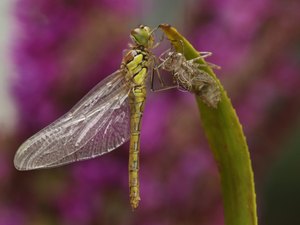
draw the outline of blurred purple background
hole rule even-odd
[[[300,2],[295,0],[280,1],[262,0],[245,1],[235,0],[144,1],[132,0],[117,1],[101,0],[16,0],[11,6],[10,14],[12,26],[16,27],[9,42],[9,58],[13,69],[6,82],[16,113],[11,126],[0,130],[0,225],[46,225],[50,224],[79,225],[85,224],[122,225],[132,224],[153,225],[186,224],[223,225],[223,212],[218,171],[202,131],[196,104],[192,95],[175,90],[157,93],[149,92],[143,120],[141,147],[141,203],[139,208],[132,214],[128,199],[128,143],[111,153],[92,160],[81,162],[55,169],[26,172],[17,172],[13,166],[13,157],[19,145],[27,138],[63,114],[99,81],[119,68],[123,50],[128,46],[130,30],[142,23],[153,27],[161,23],[170,23],[186,36],[199,51],[210,51],[215,54],[208,60],[222,67],[217,73],[233,102],[245,131],[250,150],[255,175],[260,225],[300,224],[300,178],[298,173],[300,164]],[[0,111],[4,111],[6,107],[3,100]]]

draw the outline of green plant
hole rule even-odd
[[[198,96],[196,99],[199,109],[202,123],[204,130],[218,167],[221,178],[222,192],[224,205],[225,221],[226,225],[257,225],[256,203],[256,199],[254,183],[254,179],[249,152],[245,137],[240,123],[235,111],[227,94],[220,82],[210,67],[200,67],[214,78],[220,87],[221,95],[221,100],[216,109],[206,106]],[[181,52],[187,60],[195,58],[199,56],[199,52],[174,28],[169,25],[161,24],[160,27],[170,41],[177,52]],[[201,57],[197,62],[202,65],[206,63]]]

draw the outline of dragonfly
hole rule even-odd
[[[183,54],[170,49],[161,54],[159,58],[161,62],[155,69],[156,71],[160,68],[173,74],[173,81],[175,85],[170,86],[166,86],[161,77],[160,80],[161,86],[160,90],[164,90],[172,88],[178,88],[182,90],[191,92],[195,94],[200,97],[203,102],[210,107],[216,108],[221,98],[221,94],[219,86],[215,80],[205,71],[200,68],[202,67],[207,67],[220,69],[220,67],[214,64],[210,63],[201,64],[197,63],[197,60],[205,58],[213,54],[210,52],[200,52],[200,56],[193,59],[187,60]]]
[[[123,57],[120,68],[100,82],[91,90],[74,106],[64,115],[31,137],[22,144],[17,151],[14,158],[14,165],[19,170],[29,170],[56,167],[74,162],[93,158],[109,152],[117,148],[130,139],[129,156],[129,191],[130,203],[133,209],[137,208],[140,200],[139,179],[138,175],[139,167],[140,137],[141,123],[146,97],[146,81],[148,77],[148,73],[152,66],[155,60],[150,50],[156,46],[153,30],[146,26],[142,25],[131,31],[130,36],[132,42]]]

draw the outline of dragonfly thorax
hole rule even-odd
[[[126,73],[127,79],[132,81],[134,86],[144,85],[147,77],[149,58],[148,52],[137,49],[132,49],[134,50],[131,50],[124,56],[123,63],[122,63],[125,68],[128,72]]]

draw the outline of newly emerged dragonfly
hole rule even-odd
[[[221,97],[220,89],[217,83],[207,72],[200,68],[202,66],[204,67],[219,68],[218,66],[210,63],[200,65],[196,62],[198,59],[207,57],[212,54],[209,52],[202,52],[199,57],[189,60],[186,59],[183,54],[172,50],[168,50],[160,56],[161,63],[156,69],[162,68],[167,71],[172,72],[173,76],[173,82],[176,84],[173,86],[165,87],[164,82],[161,82],[163,90],[175,87],[194,93],[200,97],[204,103],[213,108],[217,108],[219,102]]]
[[[141,122],[146,96],[146,83],[149,67],[153,66],[154,58],[150,51],[154,46],[153,30],[151,31],[149,27],[141,25],[141,26],[131,31],[131,38],[133,42],[125,55],[124,55],[120,69],[115,72],[103,80],[98,84],[74,106],[71,110],[48,126],[37,133],[23,143],[19,148],[14,159],[14,165],[19,170],[30,170],[34,169],[55,167],[81,160],[89,159],[102,155],[115,149],[130,139],[129,162],[129,178],[130,200],[132,208],[136,208],[140,200],[138,172],[139,168],[140,132]]]

